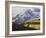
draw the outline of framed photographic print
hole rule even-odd
[[[5,27],[6,33],[5,31],[6,35],[5,33],[6,37],[11,36],[27,36],[40,35],[44,35],[45,33],[45,7],[44,3],[38,3],[26,2],[12,1],[6,1],[5,5],[6,3],[5,12],[6,10],[5,16],[6,20],[5,18],[6,22],[5,20],[6,24],[5,22],[6,26],[6,29]]]

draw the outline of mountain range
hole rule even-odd
[[[16,17],[14,17],[12,18],[12,22],[14,22],[18,24],[24,23],[24,22],[29,20],[32,21],[36,19],[40,19],[40,9],[35,8],[33,12],[31,9],[26,9],[24,13],[22,14],[17,14]]]

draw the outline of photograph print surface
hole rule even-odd
[[[18,31],[31,30],[40,30],[40,8],[38,7],[21,7],[13,6],[12,9],[12,31]]]

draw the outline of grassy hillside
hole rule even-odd
[[[13,31],[24,30],[40,30],[40,20],[36,20],[32,22],[21,23],[23,24],[17,24],[13,23],[12,25],[12,29]]]

